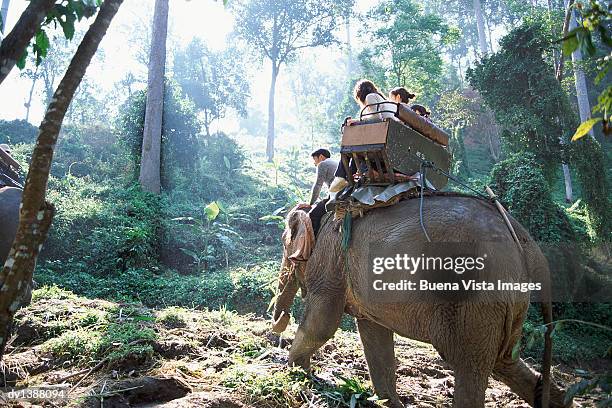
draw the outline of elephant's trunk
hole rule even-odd
[[[273,326],[273,332],[280,333],[285,330],[289,322],[290,315],[289,310],[299,287],[302,286],[302,296],[305,296],[304,278],[306,263],[313,249],[315,240],[314,233],[308,213],[296,207],[296,208],[289,212],[286,221],[286,227],[282,239],[284,249],[283,256],[279,278],[277,296],[274,309],[273,317],[274,321]]]
[[[277,295],[274,307],[273,318],[273,326],[272,330],[276,333],[282,333],[286,328],[289,322],[290,315],[289,311],[298,289],[298,284],[293,265],[284,255],[279,278]]]

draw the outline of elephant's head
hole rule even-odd
[[[283,258],[279,275],[277,295],[274,308],[273,319],[273,331],[277,333],[283,332],[287,327],[289,320],[289,310],[292,304],[298,288],[302,287],[302,296],[306,295],[304,283],[306,266],[306,262],[312,251],[314,246],[314,234],[309,216],[305,211],[298,209],[293,209],[288,215],[285,222],[285,229],[282,237],[283,247]]]

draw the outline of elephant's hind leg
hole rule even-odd
[[[529,404],[534,407],[540,406],[540,398],[541,386],[538,382],[539,376],[536,372],[527,366],[521,358],[514,361],[499,361],[496,365],[493,372],[494,377],[504,382],[514,392]],[[571,407],[573,403],[564,404],[565,393],[555,385],[551,383],[550,398],[550,408],[560,408]]]
[[[331,296],[327,294],[320,295],[312,292],[307,295],[305,311],[303,319],[298,328],[289,353],[289,365],[293,365],[300,366],[305,369],[309,369],[310,365],[310,360],[315,351],[334,335],[340,324],[341,318],[343,313],[345,300],[341,294]]]
[[[379,398],[388,400],[387,406],[394,407],[403,407],[399,399],[396,389],[396,365],[394,351],[394,343],[392,331],[374,322],[364,319],[357,319],[357,324],[361,341],[363,345],[371,380],[375,390]]]
[[[485,394],[488,382],[489,373],[462,367],[456,370],[455,371],[455,385],[452,408],[484,408]]]

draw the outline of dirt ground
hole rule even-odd
[[[3,385],[22,387],[40,387],[67,395],[64,399],[15,400],[7,398],[8,387],[0,397],[0,406],[23,407],[192,407],[220,408],[257,407],[329,407],[376,406],[360,342],[356,333],[341,331],[314,356],[312,374],[286,368],[288,349],[296,328],[293,323],[282,338],[269,332],[269,322],[253,315],[240,315],[227,311],[201,311],[175,308],[159,311],[67,295],[40,297],[29,307],[19,312],[10,346],[3,362]],[[398,390],[406,407],[451,407],[454,382],[453,372],[431,346],[402,338],[396,338]],[[486,395],[486,407],[529,407],[502,383],[491,378]],[[574,367],[554,366],[553,376],[558,385],[567,386],[582,379]],[[587,407],[601,403],[603,396],[595,394],[587,398],[576,398],[577,405]],[[527,362],[537,369],[537,361]],[[117,327],[131,330],[116,331]]]

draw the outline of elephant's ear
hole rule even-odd
[[[284,233],[284,243],[288,258],[291,262],[303,262],[307,261],[311,254],[314,247],[315,241],[314,231],[312,225],[309,215],[305,212],[300,210],[294,210],[287,217],[286,229]]]

